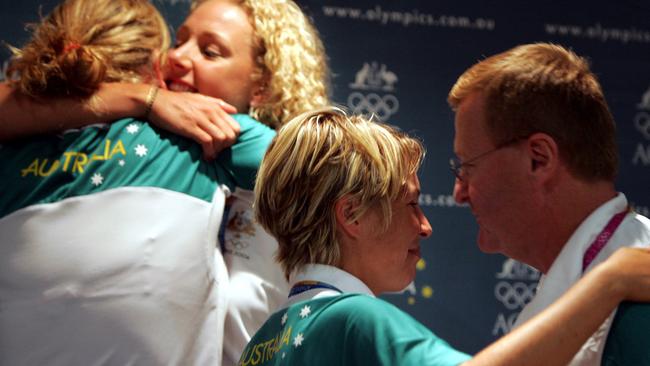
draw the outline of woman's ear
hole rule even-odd
[[[360,232],[360,225],[359,220],[352,220],[353,216],[356,211],[357,205],[350,197],[346,195],[337,200],[334,206],[337,229],[341,232],[350,237],[355,238],[359,236]]]
[[[165,78],[167,63],[165,62],[166,56],[166,52],[158,50],[152,52],[151,59],[151,66],[145,66],[141,71],[143,78],[144,83],[156,85],[163,89],[167,89],[165,82]]]
[[[258,107],[264,104],[269,98],[268,87],[269,83],[269,79],[268,75],[264,75],[256,82],[252,90],[252,93],[250,101],[250,107]]]

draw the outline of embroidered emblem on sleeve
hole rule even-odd
[[[248,212],[245,210],[237,210],[229,221],[228,220],[227,228],[240,235],[244,235],[253,236],[255,233],[255,228],[253,224],[252,212]]]

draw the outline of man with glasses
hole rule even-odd
[[[533,266],[544,273],[535,298],[521,312],[517,325],[537,314],[560,296],[587,271],[606,258],[617,248],[623,246],[644,246],[650,244],[650,220],[632,211],[624,195],[616,191],[614,184],[618,161],[614,122],[599,84],[585,60],[568,50],[553,44],[530,44],[517,47],[479,62],[463,73],[449,93],[448,101],[456,113],[454,148],[457,158],[450,161],[455,176],[454,197],[457,202],[469,204],[479,226],[478,243],[481,250],[490,253],[498,252]],[[574,358],[572,365],[596,365],[600,363],[612,316]]]

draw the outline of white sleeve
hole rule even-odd
[[[275,310],[286,301],[288,294],[288,285],[280,266],[275,260],[277,242],[254,220],[253,205],[253,192],[237,188],[233,195],[234,199],[230,205],[224,237],[223,251],[230,281],[229,294],[229,305],[225,324],[223,366],[236,365],[243,350],[249,340]]]

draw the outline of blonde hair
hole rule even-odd
[[[454,111],[470,94],[479,93],[485,98],[487,125],[490,137],[495,144],[526,137],[537,132],[546,133],[554,139],[559,147],[561,157],[575,176],[587,181],[607,180],[614,181],[617,171],[618,155],[615,137],[615,124],[596,76],[592,73],[586,60],[573,52],[555,44],[539,43],[522,45],[488,58],[475,64],[461,75],[449,93],[448,101]]]
[[[263,87],[264,99],[260,105],[251,106],[248,114],[274,128],[280,127],[291,118],[306,111],[323,107],[329,104],[329,73],[323,44],[316,29],[310,20],[302,11],[296,3],[290,0],[233,0],[233,3],[239,4],[248,14],[255,34],[253,44],[257,52],[256,62],[259,69],[252,77],[254,81],[261,80]],[[192,9],[205,2],[210,0],[193,0]]]
[[[311,263],[339,265],[340,255],[334,206],[344,195],[353,202],[355,209],[350,213],[349,220],[354,221],[364,214],[370,207],[379,207],[385,231],[391,221],[391,203],[403,195],[408,178],[417,172],[424,155],[424,147],[419,141],[406,135],[387,125],[377,123],[360,116],[349,116],[339,109],[330,107],[305,113],[293,119],[282,127],[268,149],[257,176],[255,191],[255,215],[260,224],[278,240],[279,246],[277,257],[287,277],[291,272]]]
[[[38,25],[32,25],[33,31],[31,40],[21,49],[12,48],[14,57],[8,70],[9,77],[16,88],[23,93],[35,97],[49,97],[64,96],[87,97],[96,90],[101,82],[141,82],[153,75],[154,56],[161,55],[168,47],[170,43],[169,31],[163,18],[154,6],[147,0],[67,0],[60,4]]]

